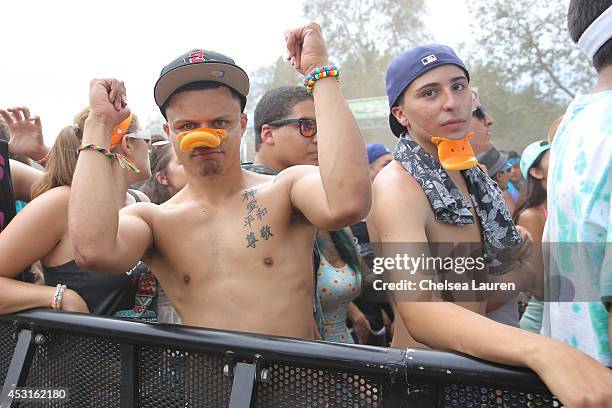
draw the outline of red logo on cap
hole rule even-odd
[[[204,60],[204,55],[203,51],[199,50],[197,50],[189,53],[189,60],[188,58],[189,63],[194,63],[203,62]]]

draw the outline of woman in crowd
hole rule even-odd
[[[151,141],[150,160],[151,172],[151,176],[143,185],[140,189],[143,193],[147,195],[152,202],[159,205],[165,202],[173,196],[185,186],[187,181],[183,168],[179,161],[169,140],[160,135],[153,135]],[[160,286],[158,302],[158,321],[166,323],[181,324],[181,320],[161,287]]]
[[[3,288],[3,294],[0,303],[0,313],[12,313],[27,309],[43,307],[80,312],[89,312],[100,315],[111,315],[121,310],[133,308],[140,273],[147,269],[145,264],[136,265],[132,271],[122,275],[98,274],[82,269],[75,263],[68,231],[68,206],[70,187],[79,152],[82,136],[89,110],[84,108],[74,119],[75,124],[62,129],[47,157],[46,172],[32,187],[32,200],[0,234],[0,282]],[[147,198],[140,193],[128,191],[128,185],[149,177],[148,148],[148,135],[138,131],[138,120],[133,115],[115,128],[111,151],[124,159],[112,161],[116,199],[120,207]],[[47,286],[35,285],[22,281],[20,273],[37,260],[41,260]],[[123,168],[129,162],[137,169]],[[24,118],[12,118],[17,121]]]
[[[547,199],[546,188],[550,145],[547,141],[543,140],[532,143],[526,147],[521,158],[520,169],[525,180],[519,201],[513,216],[515,223],[526,228],[530,233],[534,241],[533,251],[530,258],[530,262],[534,269],[536,279],[534,296],[530,299],[527,309],[520,321],[520,327],[524,329],[539,333],[541,325],[543,303],[537,299],[543,299],[543,291],[544,269],[541,242],[547,215],[546,203]]]
[[[318,230],[316,242],[320,255],[320,261],[317,273],[317,295],[321,303],[324,327],[324,331],[321,335],[322,339],[327,341],[347,343],[354,343],[353,339],[347,326],[347,317],[352,323],[356,336],[360,337],[362,331],[366,340],[370,333],[369,324],[363,313],[352,303],[359,295],[362,285],[360,259],[359,253],[348,229],[334,231]]]

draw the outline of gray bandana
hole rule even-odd
[[[453,182],[437,160],[414,141],[410,137],[407,133],[403,133],[399,138],[396,148],[393,154],[395,159],[412,175],[422,188],[430,204],[435,216],[436,221],[460,226],[475,223],[474,219],[470,210],[471,206],[469,201]],[[465,180],[478,217],[482,227],[484,250],[490,261],[508,262],[512,256],[511,248],[521,243],[522,240],[513,222],[501,191],[495,182],[478,167],[461,171]]]

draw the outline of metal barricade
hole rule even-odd
[[[87,315],[34,310],[18,314],[0,316],[0,383],[3,387],[0,408],[15,406],[24,407],[232,407],[351,407],[530,407],[561,406],[532,371],[493,364],[449,352],[387,348],[320,342],[154,323],[147,323]],[[36,389],[62,388],[68,391],[68,400],[26,401],[8,397],[9,391],[17,387]]]

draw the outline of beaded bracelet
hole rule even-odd
[[[319,68],[316,68],[309,74],[304,78],[304,85],[308,94],[312,94],[314,88],[315,82],[322,78],[329,77],[335,77],[338,82],[339,80],[339,68],[335,65],[328,66],[324,66]]]
[[[63,298],[64,293],[67,287],[66,285],[58,284],[57,283],[56,289],[51,306],[52,310],[57,312],[57,311],[61,310],[62,306]]]
[[[122,168],[127,168],[131,171],[135,173],[140,173],[140,170],[126,157],[120,154],[111,152],[101,146],[91,143],[87,143],[89,144],[84,144],[79,147],[79,152],[85,150],[93,150],[103,154],[112,160],[117,159]]]

